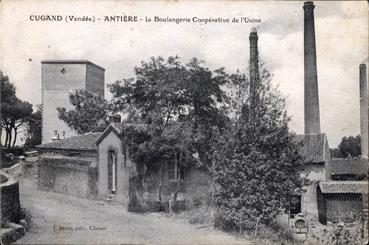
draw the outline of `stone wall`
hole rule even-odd
[[[18,182],[8,175],[0,171],[0,176],[1,180],[0,185],[1,213],[0,212],[1,220],[1,227],[3,227],[7,222],[19,223],[20,209],[19,190],[19,186]]]
[[[194,168],[188,172],[186,177],[185,180],[186,186],[185,197],[187,201],[188,208],[192,208],[192,207],[201,205],[205,205],[209,204],[210,198],[211,177],[204,171],[200,169]]]
[[[38,168],[38,188],[41,190],[50,191],[82,197],[93,198],[97,197],[97,171],[95,167],[95,159],[93,158],[69,157],[57,155],[45,155],[40,157]]]

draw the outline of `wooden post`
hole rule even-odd
[[[239,219],[239,234],[241,237],[242,233],[242,214]]]
[[[256,224],[255,231],[254,235],[257,236],[258,229],[258,225],[260,218],[261,217],[257,217]]]

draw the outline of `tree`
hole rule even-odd
[[[35,107],[37,107],[36,111],[32,113],[32,114],[28,120],[26,139],[25,145],[32,147],[41,144],[41,140],[42,122],[42,105],[38,105]]]
[[[209,143],[213,135],[210,131],[216,131],[224,126],[226,118],[218,106],[223,102],[225,95],[221,89],[221,85],[227,82],[227,76],[222,69],[211,71],[205,67],[203,62],[193,58],[188,64],[182,64],[179,57],[170,57],[165,60],[161,57],[152,57],[149,62],[141,62],[141,66],[135,67],[135,77],[117,81],[107,87],[113,95],[112,103],[116,112],[118,111],[128,114],[128,121],[146,125],[145,132],[136,133],[130,132],[137,137],[130,137],[130,154],[133,160],[145,170],[142,180],[153,172],[158,172],[162,176],[163,166],[166,162],[176,160],[181,166],[189,166],[200,165],[206,168],[210,162],[207,155]],[[158,200],[161,201],[161,181],[158,188]],[[194,155],[199,155],[198,160]]]
[[[10,111],[10,107],[13,102],[14,104],[15,98],[16,100],[15,92],[15,88],[13,84],[9,82],[9,80],[8,76],[2,75],[4,74],[0,71],[1,92],[1,122],[0,141],[2,146],[2,131],[5,130],[6,132],[6,140],[5,145],[7,145],[8,141],[8,137],[9,137],[7,132],[9,131],[8,126],[9,128],[8,123],[9,124],[7,119],[9,116],[11,112]]]
[[[14,136],[13,140],[12,147],[15,147],[17,136],[21,127],[26,125],[29,121],[30,116],[31,117],[33,109],[32,110],[32,106],[33,105],[28,102],[17,99],[15,103],[11,108],[12,108],[12,112],[10,118],[10,125],[13,130],[14,134],[13,136]],[[10,147],[11,139],[11,135],[10,133],[9,140],[9,145]]]
[[[73,129],[79,134],[90,132],[99,132],[103,131],[106,127],[106,123],[105,121],[107,117],[109,108],[107,101],[103,97],[99,96],[87,91],[83,90],[78,90],[69,94],[69,100],[74,109],[68,110],[62,107],[57,108],[59,118],[65,122],[69,127]]]
[[[217,223],[220,227],[241,230],[246,229],[250,230],[261,224],[271,225],[274,218],[282,211],[290,208],[290,201],[294,194],[300,193],[303,181],[298,173],[303,162],[297,152],[297,146],[292,140],[294,135],[289,132],[288,125],[289,120],[285,108],[285,101],[276,89],[271,87],[271,74],[261,65],[259,84],[257,89],[258,99],[256,105],[250,105],[250,95],[241,107],[242,109],[240,115],[224,134],[220,135],[218,139],[213,145],[213,155],[215,191],[215,202],[219,209]],[[235,78],[242,79],[248,87],[247,77],[236,76]],[[254,111],[251,118],[251,110]]]
[[[6,75],[5,77],[1,71],[0,73],[1,91],[1,132],[5,129],[6,136],[4,145],[9,148],[14,147],[17,139],[17,136],[21,127],[26,125],[27,122],[32,113],[32,105],[25,101],[20,100],[16,95],[16,91],[14,85],[8,81],[10,80]]]
[[[361,153],[361,139],[360,135],[355,136],[357,137],[352,136],[344,137],[342,138],[340,143],[337,148],[331,149],[331,151],[332,157],[337,158],[346,158],[350,156],[353,157],[357,157],[362,154]]]

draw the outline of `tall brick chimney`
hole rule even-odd
[[[368,157],[368,87],[367,82],[366,65],[364,64],[360,64],[359,68],[360,72],[360,113],[361,145],[361,155],[365,157],[365,156]]]
[[[251,118],[253,117],[256,105],[258,101],[258,89],[259,79],[258,58],[258,37],[257,33],[256,28],[252,28],[249,36],[250,46],[250,102]]]
[[[317,73],[316,50],[315,38],[314,15],[314,11],[315,5],[310,1],[305,2],[303,7],[304,11],[304,108],[305,112],[304,113],[305,135],[309,135],[320,134],[320,120],[319,103],[318,84]]]

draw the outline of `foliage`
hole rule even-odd
[[[144,129],[137,130],[133,128],[125,130],[130,147],[131,158],[145,170],[147,174],[158,171],[162,171],[165,162],[176,161],[182,166],[188,167],[196,165],[209,169],[210,161],[208,157],[209,146],[213,136],[213,132],[221,129],[225,124],[226,118],[219,106],[225,99],[225,95],[221,89],[221,85],[227,82],[227,76],[222,69],[212,71],[204,67],[204,63],[194,58],[188,64],[182,64],[179,57],[170,57],[165,60],[161,57],[153,57],[147,62],[142,61],[140,66],[135,67],[135,77],[116,82],[107,86],[113,95],[112,103],[116,112],[122,112],[128,115],[128,121],[145,125]]]
[[[209,227],[213,226],[214,222],[214,218],[213,215],[214,211],[212,207],[204,206],[206,205],[200,205],[202,206],[191,208],[192,209],[187,209],[180,212],[173,212],[167,215],[167,216],[171,217],[175,217],[177,219],[182,219],[186,220],[191,224],[195,224],[202,225],[202,227]]]
[[[140,122],[148,125],[147,138],[142,142],[136,143],[137,150],[135,154],[136,160],[147,162],[166,160],[170,160],[177,156],[183,162],[193,161],[192,154],[198,152],[201,160],[206,161],[206,143],[212,136],[209,132],[212,127],[223,127],[225,118],[221,111],[217,108],[217,104],[223,101],[224,95],[220,87],[226,80],[226,76],[222,68],[213,72],[203,66],[203,62],[193,59],[187,64],[183,65],[178,57],[169,57],[166,61],[161,57],[153,58],[148,62],[142,62],[140,67],[135,67],[135,78],[130,78],[115,82],[108,87],[113,96],[113,102],[116,111],[122,111],[129,114],[129,121]]]
[[[4,145],[9,148],[14,147],[17,139],[18,130],[23,126],[27,124],[28,120],[32,113],[32,105],[25,101],[20,100],[15,93],[16,91],[14,85],[10,82],[8,77],[4,76],[2,72],[0,72],[1,92],[1,133],[5,129],[6,137]]]
[[[246,76],[247,70],[243,71],[237,70],[236,73],[230,75],[228,83],[224,86],[224,90],[225,90],[229,98],[226,105],[227,107],[227,111],[228,115],[231,119],[236,120],[242,115],[242,111],[246,109],[245,106],[247,103],[249,95],[249,88],[248,90],[249,82],[249,78]]]
[[[289,208],[291,196],[296,193],[300,192],[303,182],[298,172],[302,164],[301,158],[297,155],[297,146],[293,142],[294,135],[290,134],[288,128],[288,119],[285,108],[285,102],[277,90],[271,87],[270,82],[271,76],[265,68],[261,67],[258,91],[258,103],[251,106],[243,105],[242,112],[235,124],[230,126],[224,134],[219,136],[218,140],[213,144],[214,148],[213,155],[215,190],[215,203],[219,208],[218,219],[220,227],[239,230],[250,230],[255,228],[257,224],[270,225],[273,219],[282,211]]]
[[[358,244],[362,244],[361,234],[360,229],[357,229],[353,232],[348,229],[345,229],[341,227],[338,227],[334,232],[334,236],[332,237],[332,241],[333,241],[338,245],[347,245]]]
[[[307,241],[309,241],[309,244],[326,244],[333,245],[331,244],[340,245],[355,245],[364,244],[364,233],[365,233],[363,221],[359,219],[354,222],[350,224],[337,223],[332,226],[327,226],[322,229],[315,228],[317,229],[311,229],[307,236]]]
[[[41,134],[42,128],[42,107],[41,105],[37,105],[37,111],[33,112],[29,119],[28,128],[26,136],[26,140],[25,145],[28,146],[33,147],[37,145],[41,144],[41,140],[42,132]]]
[[[337,148],[331,149],[331,151],[332,157],[336,158],[340,158],[355,157],[361,155],[361,139],[360,135],[355,136],[357,137],[352,136],[344,137],[342,138],[340,143]]]
[[[109,109],[107,101],[103,97],[99,96],[87,91],[83,90],[78,90],[69,94],[69,100],[74,109],[70,110],[66,110],[66,108],[60,107],[57,108],[59,118],[65,122],[69,127],[73,129],[79,134],[90,132],[99,132],[103,131],[106,127],[106,123],[105,121],[107,117]]]

